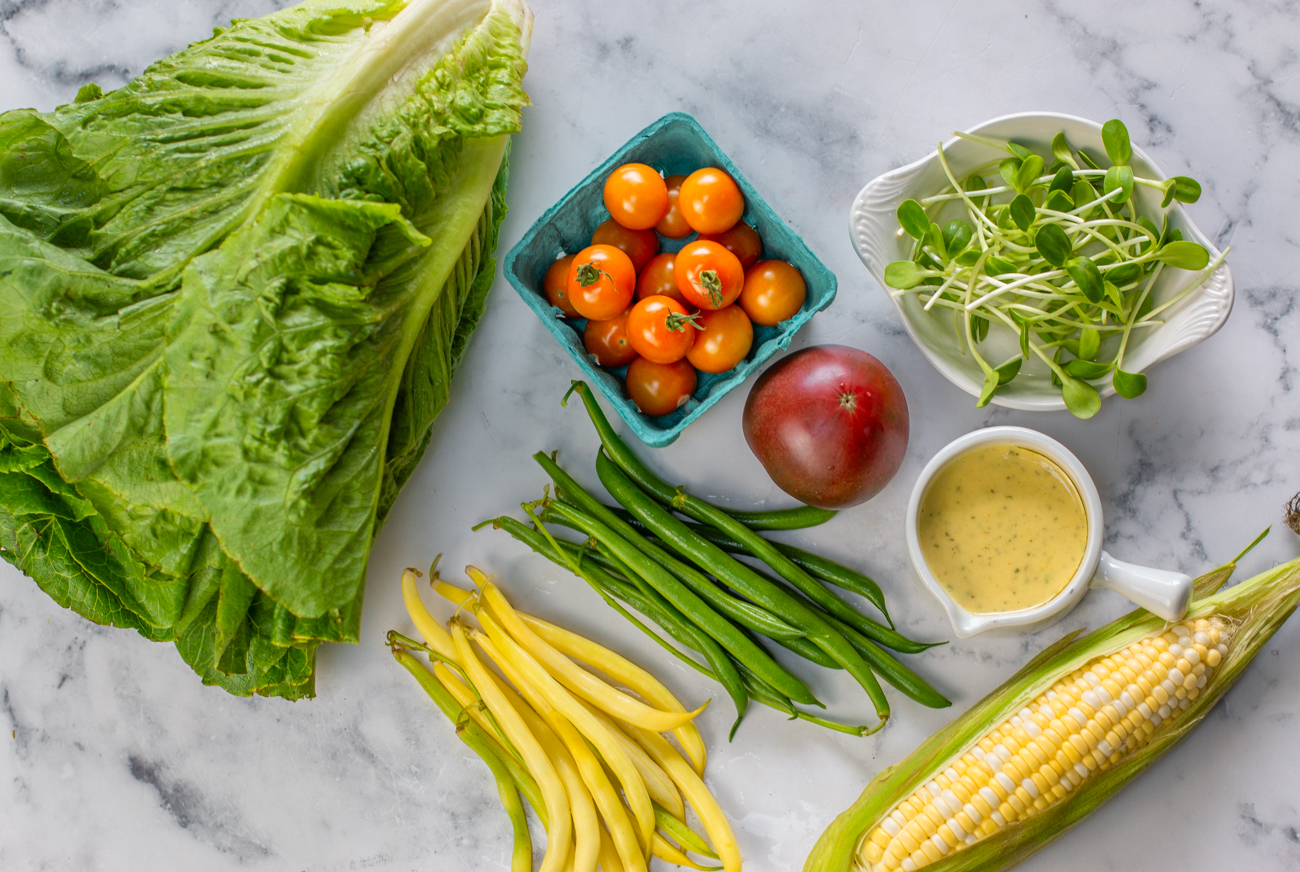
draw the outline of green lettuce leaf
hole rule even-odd
[[[321,641],[357,641],[365,567],[374,535],[424,449],[495,274],[494,250],[504,206],[508,136],[519,127],[530,16],[517,0],[312,0],[265,18],[241,22],[157,63],[116,93],[84,88],[77,102],[48,113],[0,113],[0,554],[35,579],[55,600],[93,620],[173,642],[202,679],[232,692],[301,697],[314,693],[314,650]]]

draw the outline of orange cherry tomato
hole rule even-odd
[[[655,229],[658,233],[667,238],[677,239],[685,237],[691,233],[692,229],[682,215],[678,205],[680,186],[687,176],[679,175],[673,175],[665,178],[669,199],[669,209],[662,219],[656,224]]]
[[[629,341],[627,328],[630,309],[608,320],[589,319],[584,329],[584,345],[588,353],[593,356],[600,366],[615,368],[623,366],[631,362],[638,354]]]
[[[762,252],[762,243],[758,233],[753,227],[743,221],[737,223],[729,230],[716,234],[702,234],[699,238],[717,242],[737,256],[741,263],[743,269],[747,270],[759,260]]]
[[[745,359],[753,343],[753,329],[749,318],[739,306],[733,305],[714,311],[701,311],[698,315],[698,322],[702,329],[687,353],[687,360],[698,370],[709,373],[721,373],[732,369]]]
[[[603,193],[604,202],[613,220],[627,228],[635,230],[652,229],[669,211],[669,196],[664,179],[652,168],[644,164],[630,163],[616,168],[605,182]]]
[[[743,196],[735,182],[726,172],[716,168],[703,168],[692,173],[681,185],[678,201],[678,207],[688,225],[697,232],[715,234],[728,230],[740,220],[744,210]]]
[[[636,298],[643,299],[653,296],[667,296],[686,304],[676,284],[673,271],[676,255],[672,253],[662,253],[655,256],[640,272],[637,283]]]
[[[806,283],[798,270],[787,262],[776,260],[767,260],[752,266],[746,273],[744,285],[738,304],[755,324],[773,326],[792,317],[801,309],[806,297]]]
[[[566,317],[573,318],[580,317],[570,301],[567,288],[568,273],[575,255],[567,255],[553,262],[548,268],[543,281],[543,287],[550,304],[561,309]]]
[[[688,401],[695,390],[697,379],[695,370],[685,359],[667,364],[660,364],[638,357],[628,367],[625,382],[629,396],[642,412],[653,417],[658,417],[672,413]]]
[[[690,315],[680,302],[665,296],[651,296],[636,303],[629,312],[626,327],[629,340],[635,352],[650,361],[663,364],[675,362],[686,356],[695,341],[697,315]]]
[[[636,276],[632,261],[623,251],[611,245],[599,244],[584,249],[575,256],[570,267],[567,285],[568,294],[573,307],[582,317],[598,320],[611,319],[628,308],[635,290]]]
[[[611,218],[601,224],[592,235],[591,243],[612,245],[626,253],[632,262],[636,272],[640,273],[646,265],[659,251],[659,238],[653,230],[634,230],[623,227]]]
[[[722,308],[733,303],[743,290],[744,272],[737,257],[718,243],[705,240],[697,240],[690,243],[678,252],[675,261],[673,271],[676,284],[686,302],[698,308],[713,310]]]

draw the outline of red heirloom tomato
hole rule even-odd
[[[737,257],[716,242],[696,240],[690,243],[678,252],[673,269],[676,284],[687,303],[702,309],[716,310],[731,304],[739,297],[744,284],[744,272]]]
[[[625,382],[629,396],[643,413],[655,417],[670,414],[688,401],[696,387],[696,371],[685,359],[669,364],[660,364],[638,357],[628,367]]]
[[[548,268],[543,281],[543,287],[549,302],[553,306],[560,308],[567,317],[574,318],[580,317],[569,298],[567,287],[569,270],[575,255],[567,255],[553,262]]]
[[[717,234],[728,230],[739,221],[744,210],[743,195],[733,179],[723,170],[709,167],[695,171],[682,182],[678,200],[678,207],[686,222],[692,229],[700,233]]]
[[[669,210],[669,196],[664,179],[651,167],[638,163],[629,163],[616,168],[606,180],[603,191],[604,203],[612,218],[624,227],[635,230],[653,229]]]
[[[635,294],[637,299],[643,299],[653,296],[667,296],[685,304],[674,278],[674,264],[676,256],[674,253],[662,253],[657,255],[640,271]]]
[[[626,253],[632,262],[636,272],[640,273],[646,265],[659,251],[659,238],[653,230],[632,230],[624,227],[611,218],[601,224],[592,235],[591,243],[612,245]]]
[[[744,287],[738,302],[754,323],[767,326],[773,326],[794,316],[801,309],[806,297],[806,283],[797,269],[787,262],[769,259],[753,266],[746,272]]]
[[[739,306],[733,305],[715,311],[701,310],[697,316],[699,325],[703,328],[686,354],[688,361],[698,370],[709,373],[721,373],[732,369],[745,359],[753,343],[753,330],[750,320]]]
[[[785,357],[762,374],[748,396],[743,415],[743,429],[747,443],[778,487],[797,499],[814,506],[836,510],[860,503],[879,493],[896,473],[904,459],[909,433],[908,408],[901,386],[882,362],[862,351],[840,345],[810,347]]]
[[[637,354],[655,363],[665,364],[674,362],[686,356],[695,341],[698,330],[695,323],[699,315],[691,316],[682,304],[672,298],[664,296],[651,296],[636,303],[629,312],[627,319],[627,334],[632,347]]]
[[[686,176],[680,175],[673,175],[665,178],[670,204],[668,211],[656,225],[655,230],[664,237],[675,239],[683,238],[692,232],[692,228],[685,221],[678,206],[678,202],[680,187]]]
[[[568,294],[573,307],[582,317],[599,320],[611,319],[628,308],[635,290],[636,274],[630,258],[621,250],[611,245],[599,244],[584,249],[575,255],[570,267],[567,286]]]
[[[621,367],[631,362],[637,355],[629,340],[627,330],[628,317],[630,309],[608,320],[589,319],[584,329],[584,345],[588,353],[594,357],[599,365],[612,368]]]
[[[747,223],[738,222],[731,228],[721,233],[713,234],[702,234],[699,238],[717,242],[737,256],[743,269],[747,270],[759,260],[762,252],[762,242],[756,230]]]

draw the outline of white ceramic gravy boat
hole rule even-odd
[[[1185,615],[1191,596],[1193,579],[1187,574],[1139,566],[1117,560],[1102,550],[1103,514],[1100,499],[1092,478],[1077,457],[1056,440],[1034,430],[1013,426],[998,426],[978,430],[954,440],[931,459],[916,482],[909,501],[906,518],[906,534],[909,559],[916,579],[942,604],[958,637],[967,638],[986,631],[1015,629],[1019,632],[1033,632],[1058,621],[1077,605],[1091,587],[1109,588],[1167,621],[1178,621]],[[1069,583],[1049,601],[1033,608],[1010,612],[978,614],[965,610],[952,599],[929,570],[922,553],[918,533],[918,513],[923,496],[934,477],[956,457],[976,447],[991,444],[1011,444],[1031,449],[1053,460],[1071,479],[1084,504],[1088,530],[1084,556]]]

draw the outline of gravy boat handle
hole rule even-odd
[[[1115,559],[1103,550],[1090,585],[1094,588],[1105,588],[1118,593],[1139,606],[1168,621],[1179,621],[1185,615],[1190,602],[1193,584],[1192,577],[1182,573],[1140,566]]]

